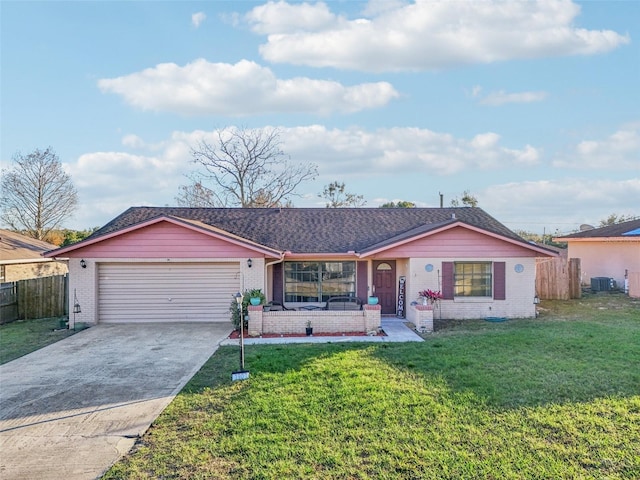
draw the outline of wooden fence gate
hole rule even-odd
[[[8,323],[18,319],[18,305],[17,282],[9,282],[0,284],[0,324]]]
[[[68,275],[59,275],[3,283],[0,288],[0,323],[4,324],[20,319],[33,319],[53,317],[60,317],[68,315]]]
[[[581,287],[580,283],[581,273],[580,258],[574,258],[568,259],[560,257],[550,259],[538,260],[536,267],[536,292],[539,298],[548,300],[555,299],[565,300],[581,298]]]

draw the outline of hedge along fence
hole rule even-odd
[[[60,275],[16,281],[2,284],[0,299],[1,324],[8,323],[20,319],[33,319],[64,316],[68,314],[68,275]]]

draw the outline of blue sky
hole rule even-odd
[[[179,186],[196,167],[191,161],[190,146],[213,137],[215,130],[236,126],[280,129],[283,148],[294,162],[318,164],[318,179],[303,184],[293,202],[296,207],[324,206],[318,194],[331,181],[344,181],[349,192],[364,196],[370,208],[391,200],[409,200],[426,207],[439,205],[439,192],[447,205],[467,189],[479,199],[479,206],[511,228],[539,232],[571,232],[584,223],[594,224],[611,214],[640,215],[640,1],[548,2],[327,1],[323,3],[230,1],[186,2],[1,1],[1,161],[5,169],[14,154],[51,146],[59,155],[80,193],[80,208],[66,226],[80,229],[103,225],[131,205],[174,205]]]

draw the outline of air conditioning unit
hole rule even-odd
[[[591,290],[594,292],[616,290],[616,283],[614,279],[609,277],[591,277]]]

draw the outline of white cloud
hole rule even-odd
[[[326,177],[340,171],[341,177],[352,175],[358,178],[378,178],[401,175],[451,175],[466,170],[504,169],[523,166],[522,158],[537,151],[533,147],[525,146],[521,149],[508,149],[500,145],[500,137],[493,133],[480,134],[469,140],[419,128],[392,128],[372,131],[355,127],[348,129],[328,129],[320,124],[300,127],[280,128],[283,149],[297,162],[312,162],[318,164],[321,176]],[[136,134],[123,135],[122,146],[137,152],[98,152],[83,154],[74,165],[68,165],[81,195],[81,210],[78,220],[90,225],[106,222],[131,205],[174,205],[179,185],[188,183],[186,176],[195,169],[190,152],[190,148],[202,140],[215,142],[215,131],[196,130],[191,132],[174,131],[168,139],[158,143],[149,143]],[[88,220],[100,214],[102,220]]]
[[[207,17],[205,13],[201,12],[197,12],[197,13],[192,14],[191,18],[192,24],[195,28],[197,28],[205,21]]]
[[[200,114],[213,114],[239,116],[276,112],[330,114],[335,112],[348,113],[382,106],[400,95],[388,82],[365,83],[347,87],[337,82],[298,77],[284,80],[278,79],[271,70],[250,61],[242,60],[235,64],[212,63],[199,59],[182,67],[172,63],[163,64],[121,77],[98,80],[98,86],[102,91],[119,94],[130,104],[143,110],[168,111],[189,115]]]
[[[640,122],[626,125],[603,140],[585,140],[580,142],[567,153],[561,155],[553,162],[553,166],[560,168],[571,168],[601,170],[633,170],[640,171]]]
[[[364,194],[370,206],[376,206],[378,198],[385,194],[416,202],[422,207],[431,198],[431,205],[437,203],[437,190],[427,192],[428,185],[437,185],[447,193],[446,205],[450,196],[470,187],[484,209],[511,228],[524,228],[537,231],[546,226],[548,232],[556,228],[566,232],[582,223],[595,223],[612,213],[637,215],[637,203],[632,200],[640,197],[640,178],[613,179],[566,178],[508,183],[499,182],[484,186],[461,184],[461,174],[482,177],[484,172],[501,176],[510,169],[522,176],[521,167],[539,164],[540,152],[529,144],[518,148],[507,148],[498,134],[491,132],[480,133],[469,139],[456,137],[451,134],[416,128],[394,128],[371,130],[355,127],[346,129],[328,128],[321,124],[287,128],[280,127],[282,147],[296,162],[312,162],[318,164],[320,177],[316,183],[305,186],[300,192],[309,196],[295,203],[299,206],[315,206],[318,201],[316,194],[321,191],[322,183],[338,179],[346,182],[355,193]],[[191,147],[201,140],[214,141],[215,131],[174,131],[163,142],[151,143],[134,134],[123,136],[123,146],[136,152],[98,152],[83,154],[74,164],[66,164],[80,193],[81,205],[77,219],[77,229],[106,223],[131,205],[174,205],[179,185],[188,183],[187,175],[195,169],[190,152]],[[610,137],[628,142],[630,135],[618,132]],[[367,184],[379,185],[374,194],[360,189]],[[398,191],[397,185],[406,186]],[[425,182],[415,182],[419,177]]]
[[[474,96],[481,98],[479,102],[481,105],[494,106],[499,106],[510,103],[530,103],[543,101],[547,97],[547,93],[543,91],[534,91],[511,93],[503,91],[492,92],[484,96],[480,96],[480,91],[474,89]]]
[[[267,43],[260,46],[260,52],[265,59],[271,62],[357,70],[374,72],[439,69],[462,65],[490,63],[515,59],[597,54],[609,51],[630,41],[629,37],[610,30],[587,30],[573,25],[581,10],[579,6],[567,0],[549,0],[533,2],[470,1],[444,2],[419,0],[409,4],[394,2],[392,7],[380,8],[380,3],[375,2],[364,12],[369,18],[348,19],[331,13],[325,3],[304,4],[290,4],[283,1],[267,3],[253,9],[245,17],[255,32],[267,35]]]
[[[493,185],[477,195],[481,207],[512,229],[527,229],[541,233],[545,225],[547,233],[552,233],[557,230],[562,233],[570,233],[583,223],[596,224],[612,213],[628,215],[637,215],[637,205],[628,199],[640,199],[640,178],[632,178],[624,180],[602,179],[569,178],[549,181],[545,180]]]
[[[254,8],[245,16],[253,31],[259,34],[283,34],[308,31],[322,31],[332,27],[337,23],[343,23],[347,20],[336,16],[330,12],[326,4],[319,2],[313,5],[306,3],[293,5],[283,1],[276,2],[270,1],[265,4]]]
[[[319,164],[331,169],[338,165],[344,173],[361,172],[373,172],[377,175],[393,173],[401,169],[410,169],[418,174],[425,171],[432,175],[451,175],[462,171],[529,166],[538,163],[539,154],[537,149],[527,144],[521,149],[510,149],[500,145],[500,136],[491,132],[477,135],[471,139],[457,138],[449,134],[434,132],[427,129],[400,127],[370,131],[354,127],[346,130],[330,129],[320,125],[283,129],[283,136],[288,153],[294,158],[304,158]]]
[[[145,142],[138,136],[133,134],[127,134],[122,139],[122,145],[126,147],[134,148],[135,149],[142,148],[145,146]]]

